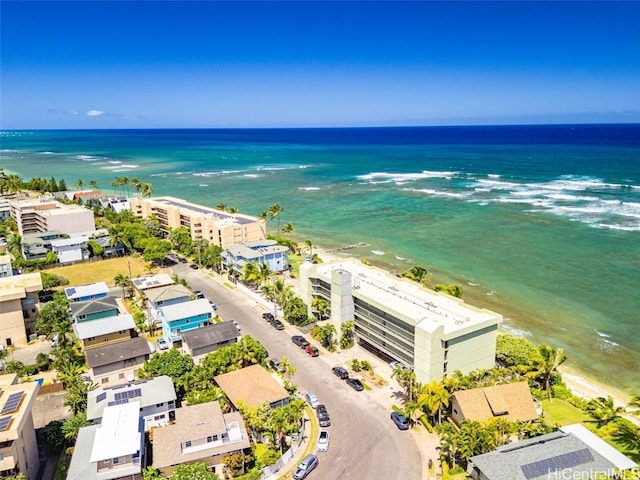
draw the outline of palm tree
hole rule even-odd
[[[549,401],[552,401],[551,389],[551,380],[560,365],[566,361],[566,356],[565,356],[562,348],[555,349],[551,346],[539,345],[537,354],[530,362],[528,376],[534,378],[539,378],[541,377],[544,383],[544,388],[548,393],[548,397]]]
[[[147,182],[142,184],[141,189],[141,195],[144,197],[151,197],[153,192],[152,185],[150,182]]]
[[[98,183],[96,180],[90,180],[89,183],[90,188],[94,190],[97,190],[99,188]]]
[[[127,188],[126,191],[127,193],[127,197],[129,194],[129,188],[128,188],[130,184],[129,178],[125,176],[120,176],[122,177],[116,177],[116,181],[117,181],[119,185],[128,187]],[[124,188],[123,191],[124,193]]]
[[[80,412],[66,419],[62,427],[63,432],[66,439],[72,442],[75,442],[80,428],[90,425],[90,423],[86,417],[86,413]]]
[[[84,181],[82,179],[78,179],[76,182],[75,186],[78,190],[82,190],[84,186]]]
[[[268,214],[271,220],[272,219],[277,218],[278,222],[277,233],[278,236],[280,232],[280,216],[284,210],[284,208],[280,205],[276,203],[275,203],[270,206],[270,207],[268,211]]]
[[[135,188],[136,194],[139,194],[141,192],[142,188],[142,183],[140,179],[136,177],[134,177],[134,178],[130,180],[130,184]]]
[[[630,401],[628,404],[628,409],[629,407],[633,409],[632,413],[637,415],[640,414],[640,394],[638,394],[632,396]]]
[[[429,415],[435,424],[436,417],[437,419],[437,423],[441,424],[441,415],[442,409],[448,407],[450,394],[445,388],[442,382],[436,381],[435,380],[429,384],[423,386],[422,395],[426,398],[417,400],[427,408]]]
[[[309,254],[310,258],[313,258],[313,245],[311,240],[309,239],[308,239],[304,241],[304,243],[307,247],[309,250]]]
[[[122,287],[123,297],[125,297],[125,288],[129,283],[129,277],[123,274],[123,273],[119,273],[114,277],[114,281],[116,286],[120,286]]]
[[[284,234],[289,234],[289,243],[291,246],[292,239],[291,237],[294,230],[293,224],[289,222],[288,222],[283,225],[282,232]]]
[[[226,211],[227,210],[227,206],[226,203],[222,202],[215,207],[218,210],[222,211]]]
[[[616,406],[612,396],[594,398],[587,403],[587,411],[596,421],[599,428],[620,417],[625,412],[625,408],[623,407]]]
[[[237,214],[239,213],[239,209],[237,207],[233,206],[229,207],[228,207],[227,211],[232,214]]]

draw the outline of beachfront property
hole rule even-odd
[[[205,462],[210,466],[210,470],[222,477],[224,473],[224,464],[222,460],[226,456],[237,452],[241,453],[250,447],[250,442],[243,419],[239,412],[222,413],[219,403],[217,401],[181,407],[175,410],[175,421],[168,425],[153,430],[153,458],[152,467],[159,469],[162,477],[168,477],[173,473],[176,466],[184,463]]]
[[[0,278],[0,346],[7,347],[14,345],[25,345],[28,341],[29,336],[35,331],[35,326],[39,304],[38,292],[43,289],[42,278],[39,272],[31,273]]]
[[[96,423],[101,423],[105,407],[132,402],[138,402],[140,406],[139,414],[143,421],[144,431],[148,431],[154,427],[164,426],[175,419],[176,400],[177,398],[173,382],[170,377],[163,375],[146,380],[133,382],[121,386],[110,388],[100,388],[87,392],[87,420]]]
[[[69,303],[70,312],[73,322],[76,323],[87,322],[103,318],[112,317],[119,314],[119,306],[117,300],[111,296],[106,297],[93,300],[73,302]]]
[[[388,359],[399,361],[414,371],[418,381],[424,383],[442,379],[458,370],[464,373],[480,368],[492,368],[495,364],[495,348],[498,325],[503,318],[497,313],[465,304],[461,299],[426,289],[415,282],[394,276],[378,268],[366,265],[354,259],[316,264],[307,261],[300,266],[300,292],[312,315],[311,305],[315,296],[320,297],[330,302],[330,320],[339,333],[342,324],[349,320],[355,320],[355,334],[360,344]]]
[[[106,282],[97,282],[92,284],[87,284],[64,288],[65,294],[69,302],[80,302],[98,299],[106,297],[109,293],[109,289]]]
[[[449,399],[450,418],[459,426],[465,420],[484,422],[493,418],[502,418],[511,422],[527,422],[537,420],[540,413],[532,396],[527,382],[515,382],[515,383],[496,385],[486,387],[455,391]]]
[[[637,464],[580,424],[573,424],[561,428],[555,432],[502,446],[491,452],[471,457],[468,466],[467,473],[475,480],[531,480],[535,478],[556,479],[617,478],[616,469],[623,471],[638,468]]]
[[[36,480],[40,462],[32,411],[40,386],[38,382],[31,382],[19,383],[18,376],[14,374],[0,375],[0,477],[16,476],[20,473],[24,474],[27,480]]]
[[[13,275],[13,271],[12,267],[11,256],[9,255],[0,255],[0,278],[8,277]]]
[[[145,464],[145,438],[142,419],[140,417],[140,405],[138,401],[133,401],[105,407],[103,411],[101,423],[85,427],[79,429],[66,477],[67,480],[109,480],[124,479],[143,480],[142,470]]]
[[[264,403],[268,403],[272,409],[289,404],[290,396],[286,389],[262,366],[258,364],[254,365],[223,374],[214,377],[215,382],[219,385],[234,408],[237,408],[238,402],[242,400],[248,407],[258,407]]]
[[[174,197],[164,196],[166,197],[147,198],[137,197],[130,199],[132,213],[139,218],[146,218],[153,215],[157,218],[165,235],[175,228],[185,227],[189,229],[193,240],[203,239],[224,249],[238,244],[266,239],[266,221],[263,219],[237,213],[232,214],[224,211],[195,204]]]
[[[10,202],[9,200],[4,198],[0,198],[0,222],[3,222],[11,218],[10,209]]]
[[[95,383],[104,386],[122,385],[133,381],[137,376],[139,370],[155,351],[155,347],[145,339],[141,337],[134,337],[129,339],[91,348],[84,351],[88,372]]]
[[[130,202],[128,198],[124,196],[110,196],[108,197],[102,197],[100,200],[100,204],[103,209],[110,209],[117,213],[124,211],[131,210],[131,206]]]
[[[270,272],[281,272],[289,269],[288,256],[289,248],[283,245],[279,245],[277,241],[266,239],[234,245],[227,248],[221,253],[223,268],[232,267],[238,274],[242,274],[244,267],[247,263],[268,264]]]
[[[188,301],[175,304],[162,306],[158,311],[162,326],[163,335],[166,341],[170,344],[182,341],[181,333],[209,325],[213,315],[213,310],[208,300],[204,299],[195,299],[197,300]]]
[[[222,323],[213,324],[181,333],[182,339],[182,353],[191,356],[195,364],[199,365],[202,360],[207,354],[225,346],[239,342],[240,334],[235,326],[232,322],[220,322]]]
[[[11,200],[10,205],[11,216],[16,222],[20,236],[32,233],[52,231],[57,231],[68,235],[95,230],[95,225],[93,211],[84,207],[74,204],[64,204],[47,196],[20,200]]]

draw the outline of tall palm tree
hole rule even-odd
[[[587,412],[596,420],[598,427],[601,427],[620,417],[625,411],[625,407],[616,406],[612,396],[594,398],[587,403]]]
[[[307,247],[309,250],[309,255],[312,259],[313,257],[313,244],[311,240],[309,239],[308,239],[304,241],[304,243]]]
[[[277,218],[278,222],[277,231],[277,235],[279,235],[280,231],[280,216],[284,210],[284,208],[280,205],[276,203],[275,203],[270,206],[270,207],[268,211],[268,214],[271,220],[272,219]]]
[[[294,230],[293,224],[289,222],[288,222],[283,225],[282,232],[284,234],[288,234],[289,236],[289,243],[291,246],[292,240],[292,234]]]
[[[144,197],[151,197],[153,192],[152,185],[152,183],[148,182],[142,184],[141,189],[141,195]]]
[[[239,213],[239,209],[237,207],[233,206],[227,208],[227,211],[232,214],[235,214]]]
[[[82,190],[84,186],[84,181],[82,179],[78,179],[76,182],[75,186],[78,190]]]
[[[541,378],[544,384],[544,388],[547,392],[549,401],[552,401],[551,390],[551,380],[560,365],[566,361],[566,356],[565,356],[562,348],[555,349],[551,346],[539,345],[537,354],[530,362],[529,366],[530,370],[527,375],[532,378]]]
[[[227,210],[227,206],[226,203],[222,202],[218,204],[217,203],[216,209],[221,211],[225,211]]]
[[[97,190],[99,188],[98,183],[96,180],[90,180],[89,183],[89,187],[94,190]]]
[[[114,278],[115,285],[117,286],[121,286],[123,295],[124,298],[125,296],[125,288],[129,283],[129,277],[122,273],[118,273]]]
[[[143,184],[139,178],[135,177],[130,180],[131,187],[132,186],[133,186],[136,192],[136,194],[140,194],[140,193],[142,189],[142,184]]]

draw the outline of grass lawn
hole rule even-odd
[[[557,423],[561,426],[577,423],[582,423],[585,427],[590,428],[591,424],[591,417],[577,408],[563,400],[558,399],[554,399],[552,403],[547,400],[543,400],[542,405],[544,412],[545,419],[552,423]]]
[[[131,275],[134,278],[146,274],[146,263],[140,255],[121,257],[86,263],[77,264],[46,270],[47,273],[51,273],[62,276],[68,280],[70,285],[80,285],[102,281],[112,286],[115,284],[114,278],[119,272],[129,277],[129,263],[130,261]]]

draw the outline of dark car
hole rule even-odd
[[[323,413],[321,412],[327,413],[327,410],[325,405],[323,404],[318,404],[316,408],[316,412],[319,413]]]
[[[312,470],[316,468],[319,462],[318,457],[312,454],[308,454],[298,465],[295,470],[292,477],[296,480],[301,480],[305,479]]]
[[[268,312],[266,312],[262,314],[262,318],[269,322],[271,322],[275,319],[274,315]]]
[[[270,322],[273,327],[278,330],[283,330],[284,328],[284,326],[280,320],[276,319],[274,319],[274,320]]]
[[[356,391],[360,391],[364,390],[364,387],[360,381],[360,380],[352,378],[346,378],[346,383]]]
[[[199,266],[196,264],[190,264],[189,266],[190,268],[195,270],[199,269]]]
[[[348,378],[348,374],[347,370],[342,367],[334,367],[333,366],[332,371],[338,378],[343,379],[343,380]]]
[[[407,418],[402,414],[398,412],[395,411],[391,413],[390,417],[393,422],[394,422],[398,429],[403,430],[408,430],[409,428],[409,422]]]
[[[319,356],[319,352],[318,348],[312,345],[308,345],[305,349],[306,352],[313,357],[315,357]]]
[[[309,344],[309,343],[303,336],[297,335],[295,335],[291,337],[292,342],[301,348],[306,348]]]
[[[319,425],[322,427],[327,427],[331,425],[330,417],[327,411],[326,410],[322,412],[316,412],[318,417]]]

